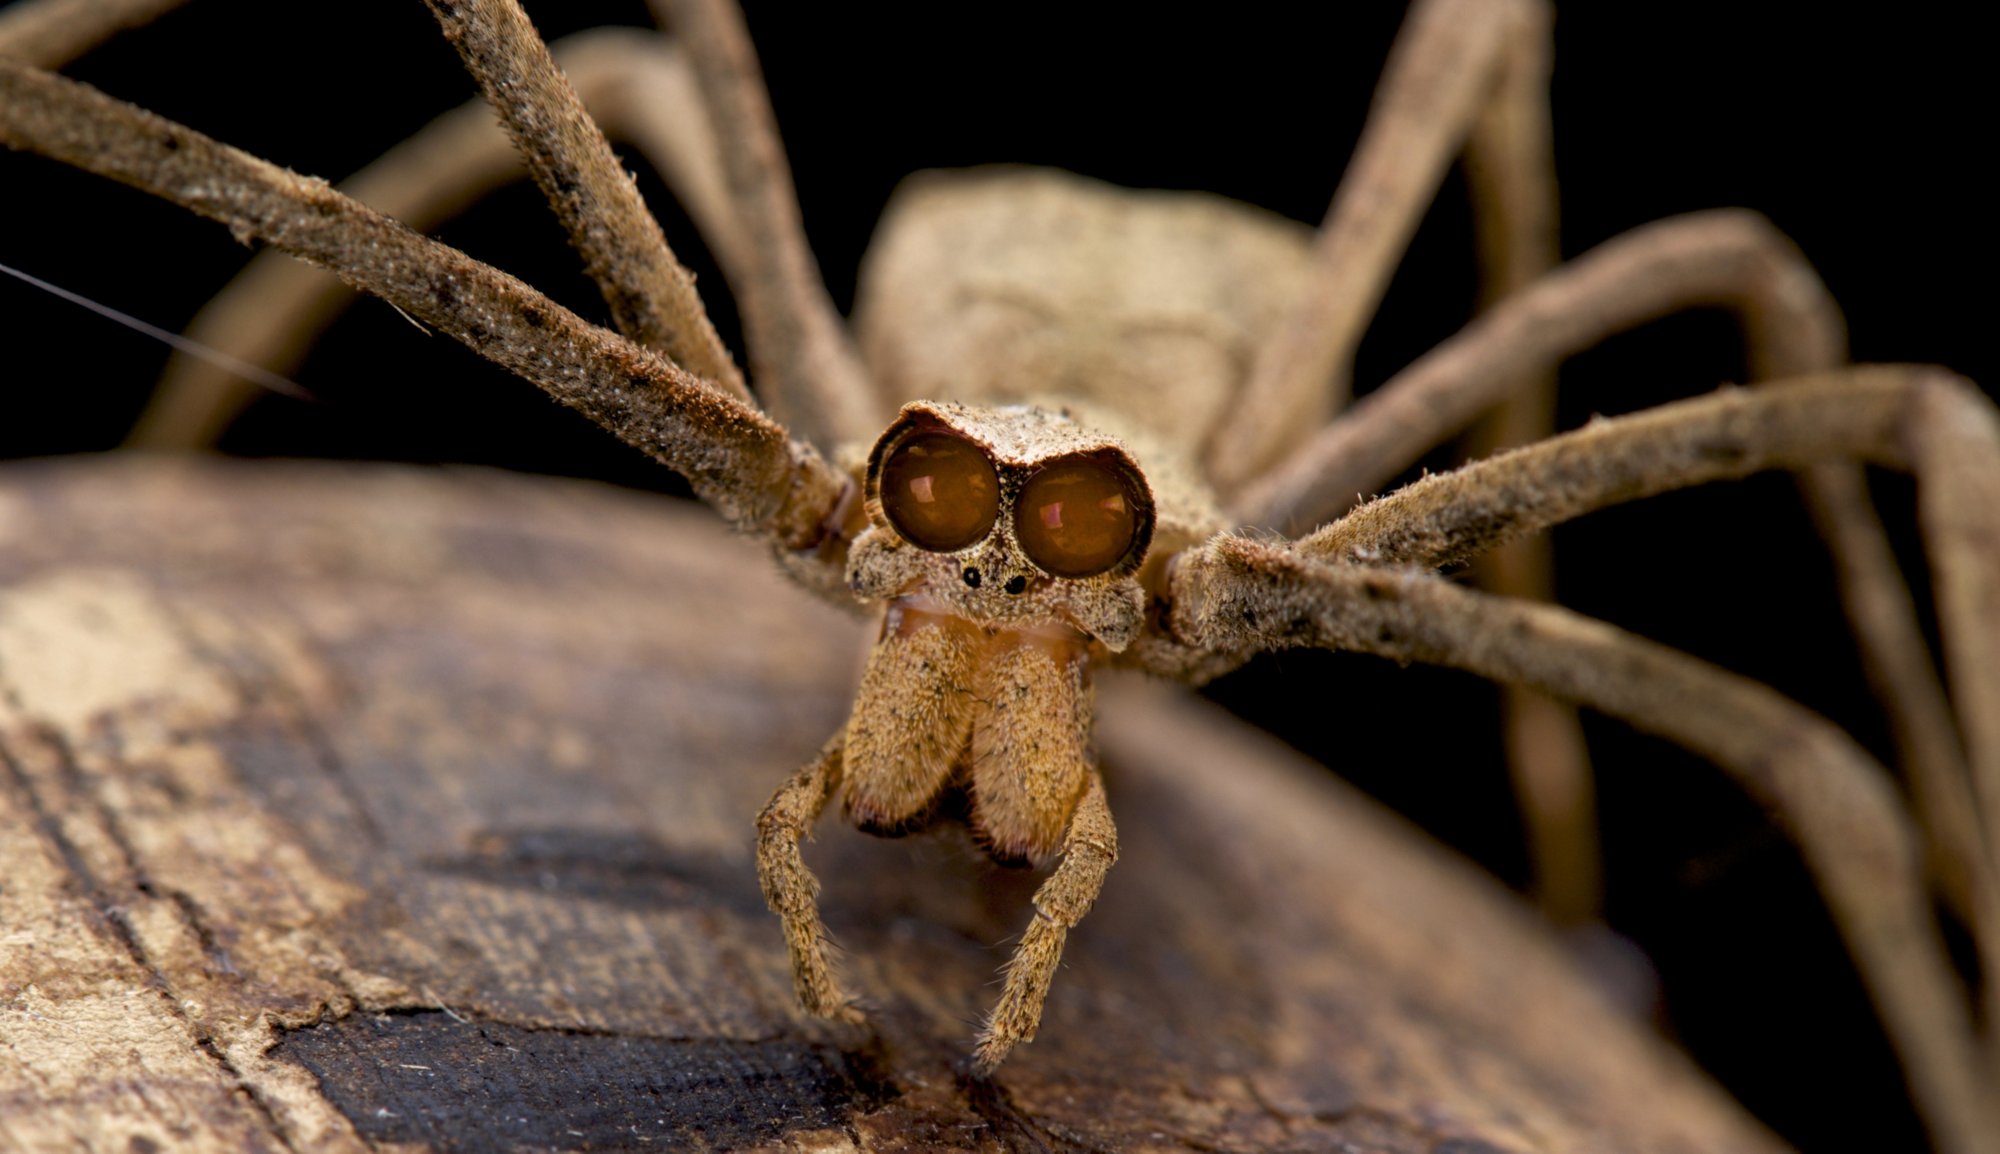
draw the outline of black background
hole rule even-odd
[[[1994,251],[1989,192],[1972,160],[1991,151],[1991,82],[1978,82],[1970,16],[1942,4],[1844,15],[1816,7],[1716,3],[1570,5],[1559,14],[1554,102],[1567,255],[1662,215],[1733,204],[1761,209],[1803,246],[1847,311],[1857,359],[1940,362],[1988,384],[1999,382],[1984,325]],[[1316,16],[1242,4],[1181,20],[1152,11],[1015,6],[976,12],[765,4],[750,13],[816,253],[843,309],[876,215],[897,180],[915,169],[1006,161],[1053,165],[1136,186],[1209,189],[1316,222],[1349,153],[1402,5],[1356,3]],[[1920,1142],[1880,1032],[1794,853],[1709,766],[1610,722],[1589,722],[1600,770],[1612,924],[1641,944],[1665,978],[1665,1026],[1772,1126],[1809,1149]],[[70,73],[297,170],[338,178],[470,93],[470,84],[416,2],[315,6],[203,0],[77,63]],[[1606,513],[1559,532],[1561,597],[1572,606],[1766,681],[1884,747],[1816,544],[1786,480],[1765,478]],[[674,479],[521,386],[371,302],[342,320],[298,377],[321,403],[261,402],[226,441],[235,453],[484,462],[673,490]],[[1212,693],[1374,791],[1518,885],[1525,858],[1497,756],[1494,695],[1473,679],[1350,656],[1286,653],[1224,681]],[[221,227],[34,158],[0,155],[0,259],[168,327],[179,327],[247,258]],[[110,448],[130,422],[165,354],[153,343],[11,282],[1,283],[0,457]],[[1728,320],[1696,314],[1660,324],[1581,358],[1565,373],[1564,424],[1700,392],[1744,374]],[[1430,214],[1359,358],[1357,385],[1369,388],[1464,323],[1475,295],[1465,204],[1454,179]],[[440,233],[595,317],[603,312],[531,189],[503,192]],[[550,37],[596,22],[644,23],[639,3],[530,4]],[[645,187],[736,342],[720,281],[662,188]],[[1906,527],[1909,488],[1893,478],[1878,485],[1886,510]]]

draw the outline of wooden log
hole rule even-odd
[[[476,472],[106,458],[9,466],[0,476],[0,1147],[25,1150],[494,1149],[1050,1150],[1763,1151],[1779,1145],[1665,1044],[1604,1005],[1515,897],[1294,755],[1182,691],[1112,679],[1102,685],[1100,740],[1123,852],[1099,906],[1074,935],[1040,1035],[986,1083],[966,1077],[964,1055],[1037,878],[988,865],[956,831],[881,842],[829,820],[809,852],[850,985],[867,998],[867,1027],[828,1026],[797,1011],[777,922],[762,906],[751,861],[752,819],[769,792],[841,723],[868,625],[809,600],[698,507],[583,485]]]

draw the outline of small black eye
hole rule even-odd
[[[972,588],[978,588],[981,583],[981,574],[977,568],[967,567],[962,574],[962,578],[965,584]]]
[[[1018,595],[1025,591],[1026,585],[1026,576],[1016,575],[1008,580],[1004,586],[1005,592],[1011,595]]]

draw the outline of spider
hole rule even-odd
[[[1154,563],[1159,572],[1139,575],[1150,601],[1148,628],[1159,632],[1166,642],[1177,645],[1206,640],[1210,630],[1219,626],[1200,619],[1179,625],[1174,624],[1174,613],[1182,610],[1191,599],[1187,591],[1206,588],[1203,577],[1204,572],[1228,572],[1231,565],[1245,565],[1254,570],[1281,570],[1294,579],[1308,582],[1322,575],[1315,571],[1294,571],[1285,568],[1286,557],[1267,542],[1256,546],[1254,554],[1250,545],[1215,546],[1222,552],[1203,552],[1198,539],[1206,533],[1196,533],[1179,542],[1189,547],[1188,563],[1168,572],[1165,566]],[[1038,996],[1030,985],[1021,992],[1010,990],[1010,1013],[1015,1020],[1010,1022],[1008,1014],[1003,1014],[994,1033],[988,1039],[984,1053],[989,1062],[996,1061],[1006,1048],[1024,1034],[1032,1033],[1033,1002],[1038,1002]],[[1313,640],[1311,633],[1291,634],[1286,631],[1298,629],[1311,614],[1301,612],[1301,607],[1295,606],[1281,613],[1285,623],[1271,627],[1274,632],[1257,636],[1241,636],[1230,639],[1222,646],[1232,661],[1242,650],[1290,638],[1296,640]],[[885,471],[896,464],[896,453],[905,445],[901,439],[909,431],[900,427],[879,444],[879,462]],[[870,511],[875,530],[896,530],[897,516],[878,500]],[[708,496],[726,505],[734,499],[733,486],[709,476],[705,480]],[[985,572],[978,566],[962,566],[957,563],[964,560],[962,548],[942,551],[952,557],[952,575],[963,585],[971,585],[964,575],[968,571]],[[1127,565],[1136,574],[1140,569],[1141,535],[1135,531],[1130,543],[1133,554],[1116,558],[1114,565]],[[979,516],[983,517],[990,511],[992,523],[1001,527],[998,531],[1005,535],[1009,510],[1002,510],[997,505],[991,510],[981,510]],[[1125,494],[1134,506],[1143,505],[1147,493],[1136,487],[1126,490]],[[816,994],[823,1008],[837,1009],[839,1001],[823,989]],[[1040,580],[1049,576],[1046,566],[1034,564],[1034,553],[1026,554],[1033,568],[1027,570]],[[795,545],[803,543],[813,532],[801,529],[795,524],[789,531]],[[1013,576],[1024,575],[1015,573],[990,583],[999,586],[1002,597],[1013,596],[1005,591]],[[1019,478],[1008,478],[1008,484],[1032,484],[1033,478],[1024,467]],[[1351,636],[1344,638],[1345,643],[1369,647],[1364,638]],[[1250,613],[1263,618],[1269,611],[1256,606],[1245,606]],[[1046,980],[1046,971],[1028,969],[1032,980]],[[1375,488],[1383,478],[1371,478],[1362,484],[1369,488]],[[1106,637],[1093,635],[1107,650],[1112,647]],[[1095,653],[1097,660],[1116,660],[1107,653]],[[1041,853],[1049,852],[1050,846],[1043,844],[1034,848]],[[1020,558],[1016,555],[1009,563],[1021,569]],[[1364,555],[1360,560],[1381,561],[1381,556],[1369,557]],[[1186,582],[1186,590],[1176,589],[1176,581]],[[1411,587],[1425,590],[1425,596],[1431,587],[1419,584]],[[811,939],[810,927],[804,927],[805,940]],[[1408,650],[1395,650],[1396,655],[1408,656]],[[986,539],[982,538],[965,549],[974,548]],[[801,524],[813,518],[792,518]],[[805,983],[809,990],[815,978],[808,978]],[[796,885],[790,890],[786,892],[796,895],[799,891]],[[966,431],[960,427],[955,435],[963,436]],[[934,414],[922,419],[943,419]],[[1376,545],[1369,543],[1363,548],[1376,549]],[[1030,1019],[1025,1025],[1020,1022],[1021,1017]],[[812,967],[809,959],[805,967],[810,972]],[[1388,645],[1378,638],[1376,645]],[[684,457],[675,463],[686,464]],[[1212,467],[1232,468],[1226,464]],[[795,913],[795,921],[804,915]],[[950,430],[940,428],[940,434]],[[823,573],[820,580],[826,584]]]

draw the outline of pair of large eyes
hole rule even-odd
[[[1028,558],[1045,571],[1059,577],[1088,577],[1110,570],[1126,558],[1140,529],[1140,512],[1127,477],[1107,463],[1083,456],[1053,462],[1033,474],[1023,487],[1013,509],[1015,535]],[[878,486],[883,510],[896,530],[916,546],[932,552],[953,552],[986,538],[999,514],[1000,482],[992,462],[978,447],[956,435],[924,432],[899,442],[882,465]]]

